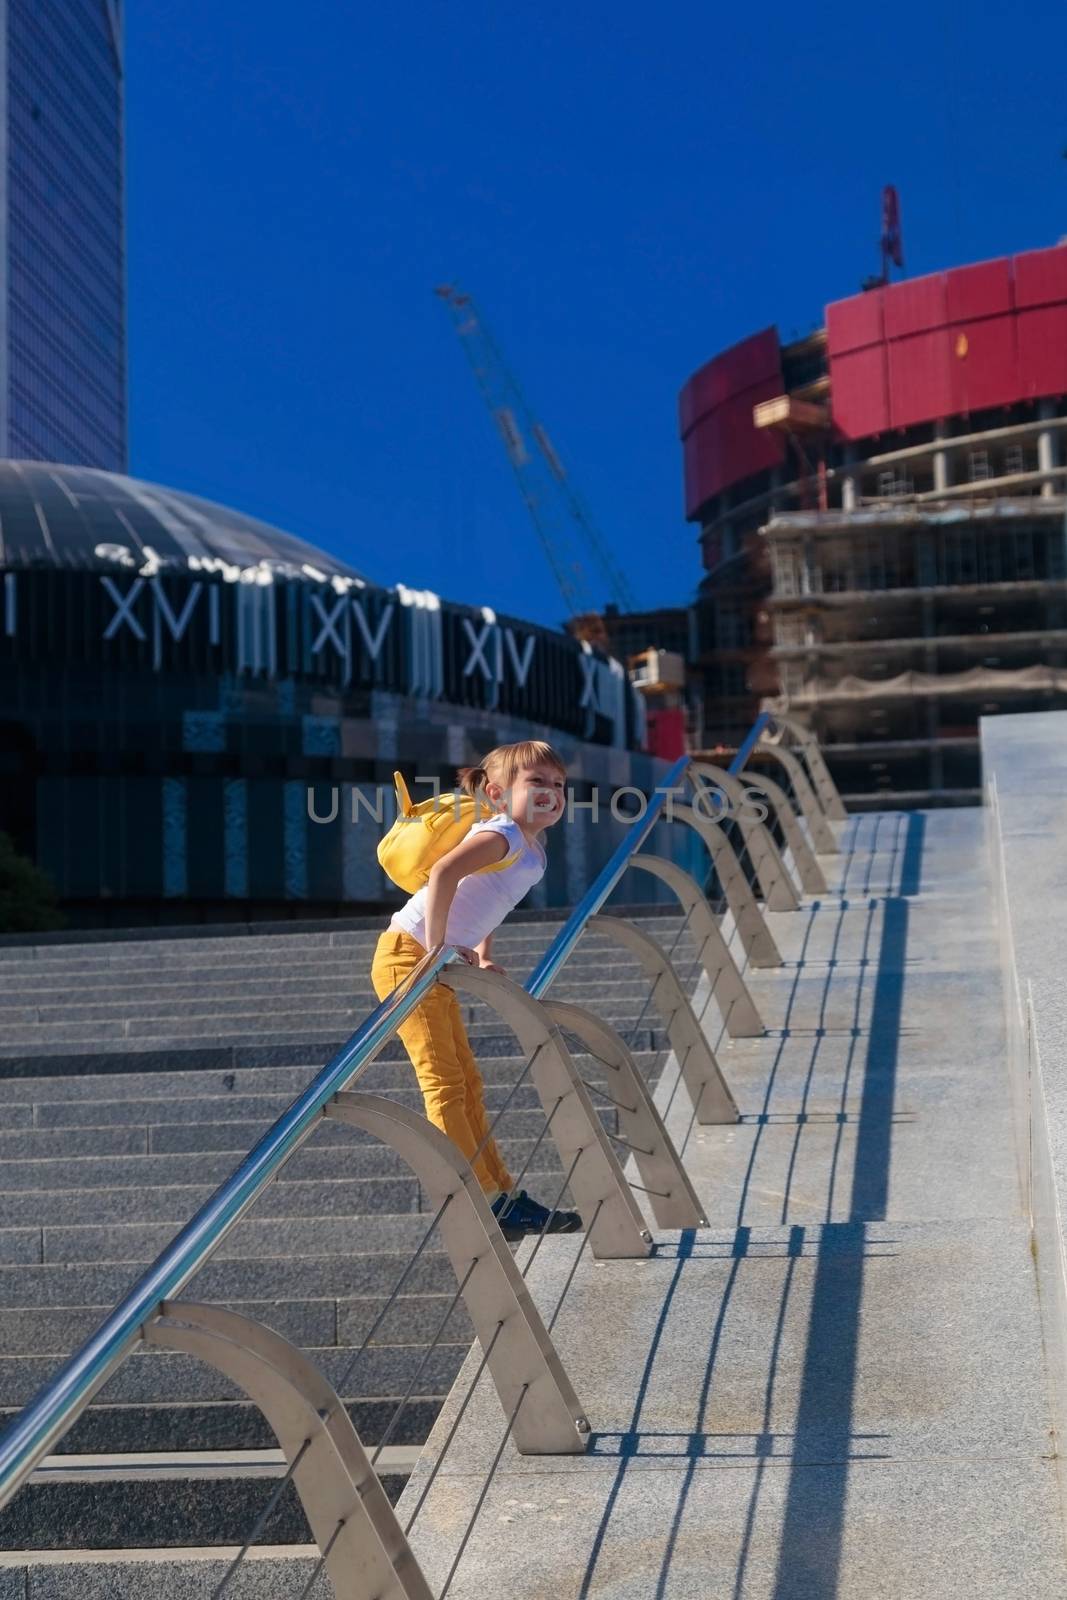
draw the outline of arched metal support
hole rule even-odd
[[[809,781],[802,762],[795,752],[786,749],[783,745],[763,738],[753,753],[774,758],[785,768],[795,797],[807,824],[817,854],[834,854],[839,852],[838,841]]]
[[[472,995],[495,1010],[512,1029],[530,1063],[530,1077],[537,1090],[577,1206],[588,1225],[589,1247],[597,1259],[624,1259],[647,1256],[653,1247],[651,1238],[610,1141],[559,1030],[543,1004],[506,976],[456,962],[441,976],[443,981]]]
[[[783,966],[782,958],[731,844],[718,824],[699,814],[691,806],[675,803],[670,817],[692,828],[702,840],[710,855],[731,912],[749,964],[756,969]]]
[[[812,847],[799,822],[786,793],[778,784],[764,774],[743,773],[740,780],[747,789],[755,789],[768,798],[791,854],[804,892],[813,895],[824,894],[829,890],[826,880]]]
[[[765,1027],[723,935],[719,923],[695,879],[675,862],[656,856],[636,855],[629,863],[630,867],[649,872],[667,884],[674,892],[682,908],[698,949],[698,959],[710,987],[711,996],[719,1006],[725,1027],[731,1038],[764,1036]]]
[[[707,781],[725,797],[729,807],[728,815],[738,828],[745,842],[754,873],[767,909],[774,911],[794,911],[799,908],[800,898],[784,860],[770,832],[748,803],[746,788],[737,777],[718,767],[704,762],[694,761],[690,770],[699,778]]]
[[[559,1028],[576,1036],[611,1073],[612,1101],[618,1107],[620,1132],[630,1148],[658,1227],[675,1229],[707,1226],[706,1216],[645,1083],[626,1044],[614,1028],[585,1008],[567,1002],[545,1001],[545,1009]]]
[[[335,1600],[433,1600],[433,1596],[340,1398],[309,1360],[290,1343],[261,1324],[219,1306],[165,1301],[157,1318],[144,1325],[144,1340],[157,1348],[186,1352],[221,1371],[259,1407],[278,1439],[318,1547],[323,1553]]]
[[[827,817],[832,820],[842,821],[847,819],[848,814],[836,785],[829,771],[817,737],[814,732],[796,719],[775,714],[774,721],[777,727],[788,732],[800,747],[819,801]]]
[[[655,940],[624,918],[598,915],[589,918],[586,925],[588,930],[605,935],[635,954],[652,982],[652,998],[661,1015],[699,1124],[731,1124],[739,1121],[739,1111],[710,1044],[705,1036],[665,952]]]
[[[475,1175],[457,1146],[421,1113],[383,1097],[360,1091],[341,1091],[325,1107],[325,1115],[369,1132],[400,1154],[418,1178],[433,1212],[444,1206],[437,1229],[463,1291],[464,1302],[483,1350],[505,1414],[509,1416],[525,1384],[530,1392],[516,1417],[513,1435],[522,1454],[582,1453],[588,1441],[588,1423]]]

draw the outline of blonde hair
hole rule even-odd
[[[538,740],[528,740],[497,747],[488,753],[479,765],[459,769],[457,779],[459,786],[470,795],[476,795],[489,782],[499,783],[503,789],[509,790],[521,770],[543,764],[554,766],[561,774],[566,775],[566,765],[556,750],[546,742]]]

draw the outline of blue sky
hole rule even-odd
[[[773,321],[787,338],[819,323],[826,301],[851,293],[877,263],[880,186],[892,180],[899,190],[909,273],[1052,243],[1067,232],[1067,125],[1062,88],[1067,6],[1034,0],[1014,15],[987,4],[789,5],[584,3],[351,5],[341,0],[135,0],[127,7],[129,304],[132,471],[234,505],[342,554],[379,583],[406,583],[543,622],[558,622],[564,609],[434,284],[457,279],[475,295],[644,605],[684,602],[701,576],[694,529],[683,518],[675,401],[684,378],[717,350]]]

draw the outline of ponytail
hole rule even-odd
[[[484,765],[473,766],[460,768],[457,774],[457,780],[460,788],[469,795],[474,796],[483,788],[488,780],[488,772]]]

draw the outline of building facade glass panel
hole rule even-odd
[[[58,461],[125,471],[127,460],[122,59],[120,0],[0,0],[6,72],[4,263],[6,311],[5,372],[6,426],[0,449],[9,458]]]

